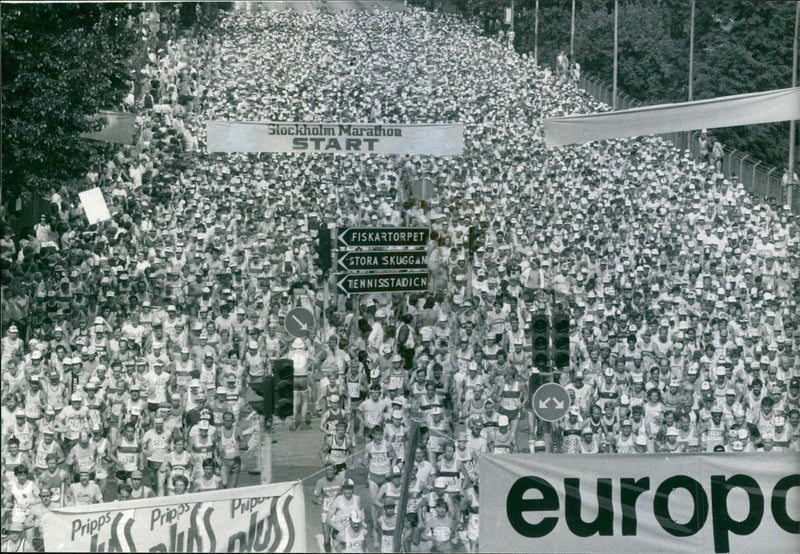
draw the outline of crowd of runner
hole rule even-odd
[[[761,204],[702,160],[695,160],[653,136],[546,150],[540,125],[544,117],[606,109],[561,76],[517,54],[461,18],[414,9],[404,12],[232,12],[211,34],[178,38],[152,54],[135,107],[141,131],[139,141],[88,171],[83,188],[102,187],[113,217],[109,222],[88,226],[74,190],[52,191],[53,209],[23,241],[3,237],[2,440],[3,526],[34,538],[42,511],[55,507],[236,487],[242,471],[258,471],[258,417],[244,397],[250,382],[262,380],[277,358],[294,360],[296,410],[291,428],[319,426],[325,473],[316,485],[326,551],[391,551],[403,466],[414,463],[402,543],[406,551],[478,550],[477,456],[481,453],[600,453],[771,451],[800,450],[800,331],[798,324],[800,230],[795,216]],[[459,157],[205,154],[205,123],[210,120],[420,123],[465,123],[465,154]],[[431,229],[428,256],[431,286],[427,293],[343,297],[320,270],[315,249],[319,226],[421,226]],[[571,314],[570,365],[562,371],[532,366],[531,314],[554,311]],[[551,425],[538,420],[530,406],[531,387],[550,379],[563,384],[573,400],[567,416]],[[323,323],[312,338],[291,340],[282,325],[288,309],[304,305]],[[369,491],[357,495],[349,470],[367,467]],[[422,427],[418,446],[407,461],[408,431],[415,421]]]

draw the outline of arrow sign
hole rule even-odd
[[[315,319],[312,313],[306,308],[299,307],[291,310],[287,313],[284,321],[284,325],[288,333],[295,338],[306,338],[312,333],[315,327]]]
[[[372,274],[368,273],[354,274],[345,274],[342,279],[338,281],[338,288],[347,294],[357,294],[386,292],[423,291],[427,290],[428,284],[428,272],[395,272]]]
[[[539,407],[545,410],[550,409],[554,409],[558,410],[563,409],[564,403],[563,401],[559,401],[554,397],[551,396],[539,401]]]
[[[382,251],[372,251],[346,252],[339,256],[338,263],[341,269],[348,271],[391,270],[414,269],[427,269],[427,252],[423,250],[417,251]]]
[[[386,228],[345,228],[338,236],[338,248],[353,247],[374,247],[397,246],[425,246],[429,238],[429,228],[384,227]]]
[[[555,383],[547,383],[540,386],[534,394],[532,400],[535,414],[542,420],[551,422],[559,420],[565,416],[570,406],[570,399],[569,395],[564,387]]]

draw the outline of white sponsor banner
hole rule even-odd
[[[716,128],[767,123],[800,119],[800,87],[713,98],[688,102],[640,107],[626,110],[551,118],[544,120],[545,143],[549,148],[571,144],[581,144],[597,140],[696,130],[702,128]]]
[[[97,187],[85,191],[79,192],[79,198],[90,225],[111,219],[111,215],[101,189]]]
[[[459,124],[421,125],[325,123],[299,122],[291,123],[265,122],[234,122],[212,121],[207,123],[207,146],[209,152],[265,152],[347,154],[402,154],[461,155],[463,151],[463,136],[464,126]]]
[[[52,552],[306,552],[305,514],[302,482],[295,482],[194,493],[184,495],[57,509],[45,515],[42,523],[45,551]]]
[[[483,552],[785,552],[797,552],[800,544],[800,457],[793,452],[660,455],[567,455],[561,454],[485,455],[480,458],[480,547]]]

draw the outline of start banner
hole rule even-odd
[[[326,123],[297,122],[291,123],[265,122],[234,122],[212,121],[207,123],[207,148],[209,152],[272,152],[297,153],[394,154],[461,155],[463,151],[463,138],[464,126],[460,124],[425,125]]]
[[[567,455],[561,454],[485,455],[480,458],[480,546],[482,552],[761,552],[797,552],[800,544],[800,457],[794,452],[659,455]]]
[[[184,495],[57,509],[45,515],[42,523],[45,551],[52,552],[306,552],[304,500],[302,482],[295,482],[203,492]]]

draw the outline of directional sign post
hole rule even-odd
[[[346,271],[404,270],[427,269],[427,252],[423,250],[417,251],[401,251],[373,250],[371,251],[351,251],[341,254],[338,259],[338,264],[340,268]]]
[[[288,333],[295,338],[306,338],[314,331],[315,325],[315,319],[312,313],[306,308],[299,307],[291,310],[287,313],[284,321],[284,325]]]
[[[348,274],[343,276],[338,282],[339,289],[348,294],[383,293],[413,291],[426,291],[428,286],[428,272],[394,272],[390,273],[378,273]]]
[[[347,228],[341,231],[338,236],[338,248],[355,247],[417,246],[421,247],[427,244],[429,237],[429,228],[424,228],[383,227],[385,228]]]
[[[540,386],[533,395],[532,401],[535,414],[541,419],[545,421],[552,422],[557,421],[565,416],[570,406],[570,399],[569,395],[564,387],[555,383],[547,383]]]

